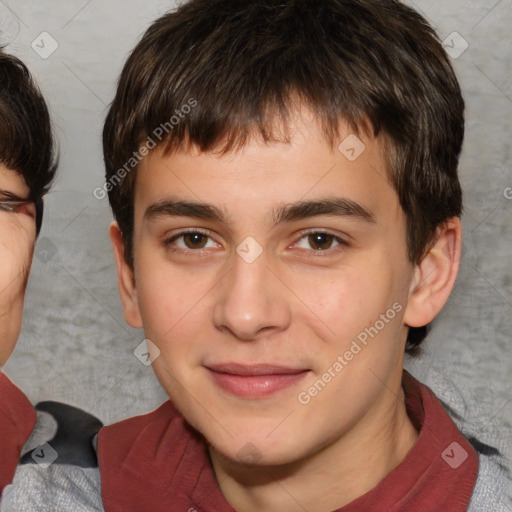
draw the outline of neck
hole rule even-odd
[[[403,389],[398,381],[396,392],[390,393],[387,387],[380,409],[367,414],[342,436],[303,459],[281,466],[262,466],[248,467],[227,459],[210,448],[210,455],[215,474],[222,492],[228,502],[239,512],[254,512],[263,510],[270,512],[286,510],[290,512],[328,512],[342,507],[372,489],[403,460],[419,436],[407,414]]]

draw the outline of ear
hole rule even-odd
[[[142,328],[142,321],[138,304],[138,299],[134,271],[126,261],[124,254],[124,242],[122,237],[122,233],[116,221],[113,221],[110,226],[109,233],[114,252],[117,270],[118,287],[126,322],[133,328]]]
[[[462,226],[459,218],[452,218],[444,225],[438,229],[436,241],[420,263],[415,267],[414,274],[409,291],[409,299],[403,321],[408,327],[421,327],[431,322],[441,310],[447,301],[455,283],[460,263],[462,246]]]

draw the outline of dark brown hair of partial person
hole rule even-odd
[[[54,178],[57,166],[57,159],[49,114],[46,102],[26,66],[16,57],[6,54],[0,45],[0,162],[7,168],[20,174],[24,179],[30,191],[30,197],[36,204],[36,233],[39,234],[43,216],[43,196],[47,193]]]
[[[128,173],[117,173],[150,136],[155,143],[154,130],[165,122],[168,129],[161,142],[169,152],[193,143],[203,151],[214,150],[226,152],[243,147],[251,137],[259,136],[266,142],[289,141],[288,124],[298,105],[309,107],[317,117],[326,140],[335,148],[340,142],[339,123],[343,119],[357,135],[362,131],[381,137],[385,144],[387,169],[375,169],[376,175],[388,179],[396,191],[406,218],[408,255],[412,262],[419,263],[434,242],[438,228],[462,212],[462,195],[457,170],[464,132],[464,104],[459,85],[449,60],[435,32],[419,12],[394,0],[192,0],[153,22],[130,55],[121,73],[115,98],[107,115],[103,135],[103,145],[110,204],[123,235],[126,261],[133,266],[134,189],[136,181],[136,166]],[[428,330],[425,326],[408,330],[407,350],[412,351],[425,337]],[[168,119],[192,98],[198,104],[171,127]]]

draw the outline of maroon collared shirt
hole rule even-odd
[[[36,420],[36,412],[26,397],[7,377],[3,372],[0,375],[0,497],[4,488],[11,483],[17,466],[19,462],[21,449],[30,435],[34,427]]]
[[[185,512],[193,510],[200,512],[236,512],[223,496],[215,478],[204,439],[189,425],[169,401],[152,413],[132,418],[102,429],[99,436],[99,459],[102,483],[102,494],[105,512]],[[478,455],[453,422],[431,390],[404,371],[402,384],[405,392],[407,410],[410,418],[420,433],[416,443],[399,465],[371,490],[334,512],[463,512],[467,510],[476,481],[478,470]]]

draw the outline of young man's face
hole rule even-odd
[[[24,295],[33,253],[35,237],[35,207],[32,203],[21,207],[15,212],[11,212],[0,210],[0,365],[5,364],[13,349],[20,332]],[[0,164],[0,200],[26,199],[29,194],[29,190],[22,176]]]
[[[227,459],[280,465],[302,459],[345,437],[377,434],[398,403],[406,333],[403,323],[414,267],[407,258],[405,219],[396,194],[387,177],[380,141],[360,136],[367,148],[357,157],[363,146],[349,138],[342,151],[328,147],[312,117],[294,123],[291,143],[263,144],[254,138],[241,150],[227,155],[184,151],[165,156],[158,150],[145,159],[138,170],[135,199],[134,246],[134,282],[121,291],[127,320],[133,327],[143,324],[147,338],[161,351],[152,365],[161,383],[182,415]],[[346,128],[339,142],[352,133]],[[124,265],[125,277],[131,273]]]

